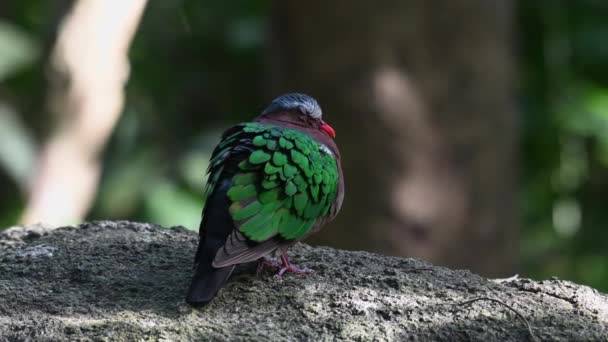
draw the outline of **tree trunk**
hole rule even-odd
[[[514,271],[518,234],[518,218],[516,206],[516,159],[517,119],[513,103],[512,18],[511,2],[479,0],[457,1],[379,1],[377,2],[325,1],[275,1],[272,26],[272,93],[301,91],[317,97],[324,111],[324,119],[337,129],[337,141],[342,150],[347,192],[343,211],[332,225],[316,236],[313,242],[349,249],[364,249],[394,255],[419,257],[447,266],[468,268],[488,276],[504,275]]]
[[[36,172],[30,185],[29,199],[21,219],[25,223],[42,222],[56,224],[81,221],[89,210],[96,195],[97,185],[101,172],[100,154],[122,112],[124,99],[123,89],[129,76],[128,50],[144,10],[147,0],[128,1],[120,5],[120,1],[93,0],[75,2],[73,8],[63,21],[51,58],[51,65],[54,72],[51,78],[49,107],[55,116],[53,130],[43,147],[37,162]]]

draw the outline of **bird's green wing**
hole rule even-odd
[[[327,215],[336,196],[338,183],[338,170],[336,161],[328,148],[314,141],[310,136],[297,130],[270,125],[255,123],[246,123],[237,132],[225,138],[218,148],[218,153],[214,153],[217,159],[211,161],[211,169],[220,167],[223,147],[227,151],[239,146],[249,154],[238,164],[238,170],[234,176],[232,185],[227,194],[232,203],[229,209],[230,214],[236,226],[248,239],[258,242],[264,241],[277,235],[288,240],[303,237],[315,224],[318,218]]]

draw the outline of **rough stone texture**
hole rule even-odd
[[[556,341],[606,341],[608,334],[608,297],[588,287],[560,280],[533,281],[526,279],[492,281],[466,271],[436,267],[422,261],[315,247],[299,244],[291,252],[293,262],[315,271],[310,276],[288,275],[280,280],[267,272],[256,276],[252,266],[242,268],[209,306],[200,310],[189,307],[183,300],[190,279],[191,263],[197,239],[197,234],[178,227],[166,229],[155,225],[127,222],[92,222],[76,227],[65,227],[53,230],[39,227],[14,228],[0,235],[0,340],[70,341],[173,340],[257,340],[264,341],[297,340],[323,341],[327,340],[464,341],[524,341],[532,339]],[[482,300],[466,305],[456,304],[480,297],[497,299],[517,310],[532,326],[534,337],[530,336],[524,319],[499,302]]]

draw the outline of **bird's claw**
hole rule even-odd
[[[257,272],[255,273],[258,275],[262,273],[266,267],[267,267],[277,272],[275,275],[276,278],[282,278],[283,275],[287,273],[302,274],[309,274],[313,271],[309,269],[302,269],[295,266],[290,263],[285,255],[280,257],[280,261],[274,259],[263,257],[258,260]]]
[[[285,273],[304,274],[308,274],[312,273],[312,271],[308,269],[300,269],[290,264],[282,267],[276,275],[277,278],[281,278]]]
[[[289,262],[288,258],[286,253],[283,253],[280,258],[282,266],[279,271],[276,275],[277,278],[281,278],[285,273],[305,274],[309,274],[313,271],[306,269],[301,269],[296,267]]]

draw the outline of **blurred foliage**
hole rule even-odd
[[[151,1],[148,6],[131,51],[131,77],[128,85],[126,109],[105,155],[105,171],[98,200],[90,218],[124,218],[154,222],[165,225],[182,225],[197,230],[202,206],[202,190],[207,162],[222,130],[230,124],[247,119],[260,110],[265,71],[263,58],[264,24],[269,4],[265,2],[237,1],[186,1],[167,2]]]
[[[0,22],[0,46],[3,46],[0,50],[0,80],[5,78],[18,71],[32,62],[36,59],[38,54],[37,45],[32,39],[31,37],[10,23],[4,22]]]
[[[132,68],[124,114],[104,154],[104,172],[99,194],[90,218],[127,219],[156,222],[165,225],[182,225],[197,230],[202,201],[203,175],[211,151],[221,131],[232,123],[252,117],[273,94],[264,93],[270,68],[266,58],[267,21],[270,9],[269,1],[211,1],[177,0],[150,2],[131,51]],[[523,273],[539,279],[556,275],[608,291],[608,228],[608,213],[603,202],[608,192],[608,45],[604,43],[608,32],[608,2],[593,0],[520,0],[518,4],[518,19],[519,97],[522,115],[521,172],[523,222],[521,250]],[[48,124],[44,111],[46,47],[51,43],[58,19],[47,13],[60,12],[57,3],[31,0],[11,0],[0,7],[0,48],[0,134],[0,149],[0,228],[15,223],[23,205],[24,173],[31,168],[31,157]]]
[[[527,273],[543,279],[553,275],[587,284],[608,291],[608,228],[608,212],[604,206],[608,190],[608,46],[604,43],[608,32],[608,1],[582,0],[575,1],[559,0],[555,1],[519,1],[520,89],[523,121],[522,167],[524,228],[522,236],[522,258]]]

